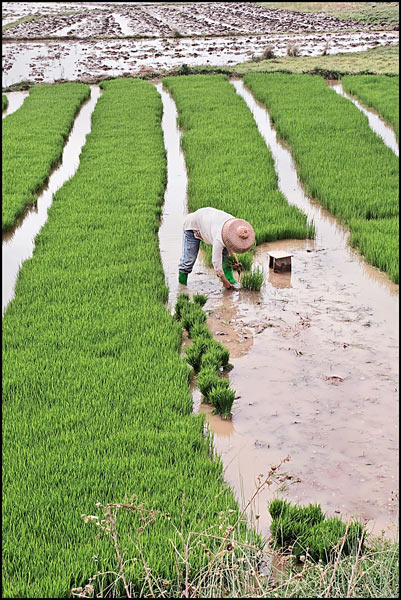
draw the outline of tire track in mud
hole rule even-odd
[[[52,172],[47,183],[38,196],[36,204],[27,208],[12,229],[3,233],[2,240],[2,314],[14,296],[15,287],[20,267],[25,260],[32,257],[35,244],[35,238],[47,220],[48,210],[52,203],[54,195],[61,186],[74,175],[79,166],[81,150],[91,129],[91,116],[101,92],[99,86],[91,86],[91,96],[81,107],[75,119],[74,123],[64,147],[60,164]]]
[[[396,155],[399,156],[399,146],[394,131],[391,126],[386,123],[384,119],[382,119],[374,109],[366,106],[355,96],[344,90],[340,81],[334,80],[329,80],[328,85],[340,95],[348,99],[362,112],[367,116],[371,128]]]

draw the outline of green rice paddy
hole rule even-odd
[[[168,296],[159,251],[157,234],[166,178],[166,160],[161,127],[162,103],[152,83],[131,79],[102,83],[104,91],[94,110],[91,130],[81,156],[78,172],[56,193],[47,222],[36,239],[35,255],[21,267],[14,297],[3,317],[3,592],[6,597],[69,597],[71,588],[84,584],[95,571],[115,569],[114,548],[82,521],[81,514],[96,515],[96,503],[119,503],[134,496],[148,508],[171,514],[171,520],[159,519],[139,536],[148,567],[166,579],[172,578],[176,562],[169,538],[181,545],[174,526],[179,526],[185,535],[195,524],[204,530],[215,523],[220,510],[237,508],[230,490],[224,489],[220,459],[214,459],[210,438],[204,436],[204,416],[192,414],[192,400],[188,386],[188,368],[179,356],[182,328],[164,307]],[[137,556],[139,516],[131,515],[128,521],[122,515],[118,540],[131,559]],[[137,562],[126,567],[129,579],[138,585]],[[205,556],[198,551],[194,565],[199,569]]]
[[[341,81],[344,89],[350,93],[357,96],[366,105],[375,109],[395,130],[397,138],[399,140],[399,77],[389,77],[382,75],[369,76],[353,76],[343,77]]]
[[[90,96],[90,89],[88,85],[77,83],[67,83],[55,86],[47,84],[35,86],[31,91],[20,110],[6,117],[3,123],[2,168],[2,230],[10,229],[26,206],[36,202],[38,189],[47,181],[51,169],[60,159],[65,142],[81,104]]]
[[[398,158],[370,128],[366,117],[349,100],[338,95],[321,78],[307,75],[263,74],[253,73],[245,76],[244,81],[257,98],[267,106],[278,133],[289,144],[301,178],[305,185],[308,193],[350,227],[352,236],[355,220],[375,223],[389,220],[392,224],[399,214],[398,187]],[[382,240],[382,249],[376,249],[377,238],[374,225],[364,228],[363,244],[359,234],[352,237],[353,243],[373,265],[385,271],[394,281],[398,283],[398,254],[391,251],[395,244],[392,232]],[[386,230],[395,231],[391,225]]]
[[[179,124],[183,129],[182,143],[188,172],[188,205],[191,212],[206,206],[212,206],[249,221],[254,229],[257,244],[278,239],[314,237],[314,228],[306,224],[306,216],[298,208],[289,205],[277,185],[277,177],[272,156],[257,128],[255,121],[244,101],[235,91],[226,76],[193,75],[189,76],[163,78],[163,83],[170,91],[176,103],[179,117]]]

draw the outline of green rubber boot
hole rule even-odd
[[[188,273],[180,272],[179,273],[179,283],[184,285],[188,285],[187,284]]]
[[[231,266],[227,266],[229,265],[223,263],[223,271],[226,278],[231,284],[236,284],[237,282],[233,275],[233,271]]]

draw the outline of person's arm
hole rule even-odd
[[[216,274],[221,280],[225,288],[231,288],[232,286],[225,276],[222,266],[222,253],[224,246],[222,242],[221,243],[218,239],[214,241],[212,249],[212,263],[215,270]]]

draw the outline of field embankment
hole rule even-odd
[[[3,321],[3,593],[9,597],[66,597],[97,570],[114,570],[114,550],[106,539],[94,538],[93,530],[82,522],[81,514],[94,515],[97,503],[122,502],[127,498],[145,502],[144,508],[172,515],[145,527],[139,538],[131,539],[133,528],[141,526],[139,512],[129,521],[122,519],[118,539],[128,558],[138,557],[138,542],[149,568],[166,580],[173,576],[176,561],[169,538],[181,544],[172,523],[180,523],[184,537],[196,522],[202,531],[215,524],[219,512],[228,508],[235,520],[237,507],[231,491],[223,486],[221,462],[212,458],[211,440],[204,437],[204,417],[192,415],[192,400],[188,388],[188,370],[179,355],[182,329],[165,308],[167,294],[157,238],[166,174],[165,152],[161,127],[161,98],[151,83],[129,80],[106,82],[92,117],[92,130],[83,149],[77,174],[57,192],[47,222],[37,238],[33,259],[24,263],[17,284],[16,295],[6,310]],[[127,568],[127,576],[136,586],[140,567],[133,561]],[[193,569],[200,569],[204,555],[196,551]],[[101,557],[96,565],[92,556]]]
[[[244,76],[244,82],[261,102],[267,106],[278,133],[290,146],[301,177],[310,196],[314,197],[333,214],[350,227],[351,233],[354,219],[380,223],[384,218],[389,225],[383,225],[385,231],[396,231],[399,211],[398,196],[398,158],[369,127],[366,117],[349,101],[333,93],[323,79],[308,75],[254,74]],[[398,236],[388,235],[383,248],[376,246],[378,238],[365,228],[365,240],[369,239],[369,252],[365,241],[363,248],[366,257],[370,257],[372,264],[384,270],[394,282],[398,282]],[[356,245],[358,237],[352,240]]]
[[[307,225],[305,215],[294,206],[290,206],[277,186],[277,177],[272,156],[257,128],[256,124],[243,99],[238,96],[225,75],[211,76],[196,76],[163,78],[163,82],[172,94],[176,103],[179,117],[179,124],[184,130],[182,141],[188,172],[188,206],[191,211],[210,205],[251,222],[255,230],[256,243],[292,237],[300,239],[313,236],[313,226]]]
[[[23,108],[3,120],[2,171],[2,230],[7,230],[13,225],[26,206],[35,203],[38,191],[47,181],[52,168],[60,159],[65,141],[72,126],[76,115],[81,105],[90,96],[90,88],[87,84],[68,83],[58,86],[36,86],[25,101]]]

